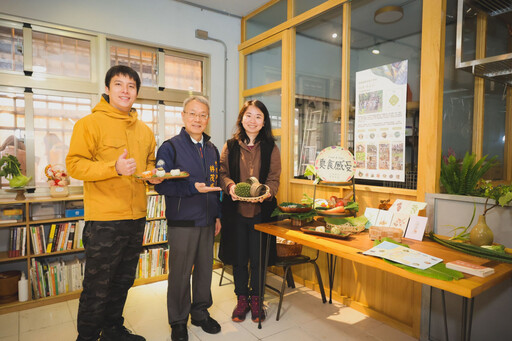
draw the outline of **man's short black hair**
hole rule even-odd
[[[138,74],[135,70],[130,67],[123,65],[118,65],[111,67],[107,72],[105,78],[105,85],[108,89],[110,87],[110,83],[112,78],[117,75],[121,74],[128,77],[132,79],[136,82],[137,93],[139,92],[141,84],[140,78]]]

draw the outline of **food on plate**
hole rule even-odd
[[[245,182],[242,182],[235,185],[235,194],[240,197],[248,197],[252,196],[250,194],[251,185],[250,184]]]
[[[323,233],[327,232],[325,230],[325,226],[317,226],[315,229],[315,231],[319,232],[323,232]]]
[[[180,169],[171,169],[170,171],[170,175],[173,176],[179,176],[181,173]]]
[[[327,201],[328,200],[322,199],[316,199],[315,201],[314,208],[322,207],[325,208],[329,207],[329,205]]]
[[[146,171],[142,172],[141,176],[144,178],[151,178],[153,174],[152,175],[152,171]]]
[[[343,206],[338,206],[327,210],[321,211],[325,214],[335,214],[344,213],[345,211],[345,207]]]
[[[330,230],[330,233],[337,235],[341,235],[342,233],[343,232],[341,227],[337,225],[333,225]]]
[[[155,175],[158,177],[164,177],[165,175],[165,170],[161,167],[160,167],[156,169],[156,171]]]

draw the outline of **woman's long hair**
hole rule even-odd
[[[252,104],[259,109],[264,115],[264,124],[254,142],[264,141],[267,142],[274,142],[275,139],[272,133],[271,121],[268,110],[262,102],[258,100],[250,100],[245,102],[240,111],[237,120],[236,127],[236,131],[234,135],[235,138],[247,144],[250,142],[250,138],[248,136],[242,123],[243,118],[245,113]]]

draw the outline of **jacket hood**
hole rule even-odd
[[[112,106],[109,102],[109,95],[103,94],[99,103],[93,108],[92,112],[95,113],[103,114],[115,119],[119,119],[125,121],[129,125],[133,124],[137,121],[138,117],[137,111],[133,107],[129,114],[122,112],[116,108]]]

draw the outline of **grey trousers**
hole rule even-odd
[[[213,256],[213,248],[215,227],[213,225],[204,227],[168,227],[169,253],[169,269],[167,299],[168,321],[171,326],[182,323],[187,324],[189,314],[193,320],[205,320],[209,315],[207,310],[212,304],[211,287]],[[191,298],[190,281],[192,274],[192,296]]]

